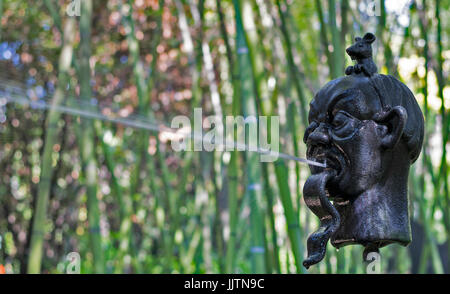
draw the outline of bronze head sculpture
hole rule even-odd
[[[320,228],[309,236],[307,243],[308,257],[303,264],[308,267],[322,260],[325,255],[327,242],[331,238],[331,244],[337,248],[352,244],[360,244],[370,251],[376,251],[381,247],[393,243],[399,243],[406,246],[411,242],[407,186],[409,169],[420,154],[424,133],[424,122],[422,113],[412,92],[402,83],[392,76],[379,74],[372,58],[371,43],[376,39],[373,34],[368,33],[362,38],[355,38],[355,44],[348,48],[347,53],[358,63],[346,69],[346,76],[330,81],[318,92],[310,103],[309,124],[304,136],[308,159],[325,162],[326,168],[310,166],[311,174],[304,186],[304,198],[307,205],[320,219]]]

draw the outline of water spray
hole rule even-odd
[[[105,109],[99,109],[95,100],[90,101],[83,101],[78,98],[73,97],[58,105],[51,105],[52,97],[43,95],[41,98],[33,97],[25,92],[26,87],[14,81],[1,79],[0,77],[0,119],[7,103],[11,103],[27,107],[38,110],[47,110],[51,109],[58,112],[90,119],[105,121],[123,125],[129,127],[160,133],[164,132],[178,134],[179,129],[174,129],[161,122],[155,120],[151,120],[146,117],[138,115],[130,115],[123,117],[118,113],[109,110],[107,115]],[[259,147],[251,148],[246,144],[227,140],[220,145],[227,146],[233,146],[239,150],[254,152],[264,155],[273,156],[288,160],[292,160],[311,165],[325,168],[326,164],[298,157],[284,153],[273,151]],[[188,132],[182,135],[182,139],[189,138],[194,141],[204,141],[204,133],[194,132]]]

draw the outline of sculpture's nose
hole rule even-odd
[[[308,136],[307,140],[307,144],[310,145],[328,145],[330,142],[330,138],[327,129],[323,123],[322,123]]]

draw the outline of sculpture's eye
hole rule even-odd
[[[336,113],[333,119],[331,124],[332,124],[334,130],[336,130],[340,129],[345,126],[346,122],[350,119],[349,118],[345,112],[339,111],[340,112]]]
[[[332,131],[335,136],[342,138],[350,136],[354,133],[356,129],[358,124],[358,120],[354,118],[350,115],[347,113],[343,111],[338,111],[334,116],[331,123],[332,127]]]

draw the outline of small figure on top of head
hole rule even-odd
[[[366,33],[363,38],[359,37],[355,37],[355,43],[351,46],[346,49],[347,54],[351,57],[352,60],[356,60],[358,62],[354,66],[350,66],[345,69],[345,75],[358,74],[362,73],[369,77],[376,73],[377,73],[377,67],[374,62],[372,58],[372,49],[371,44],[375,41],[376,37],[371,33]]]

